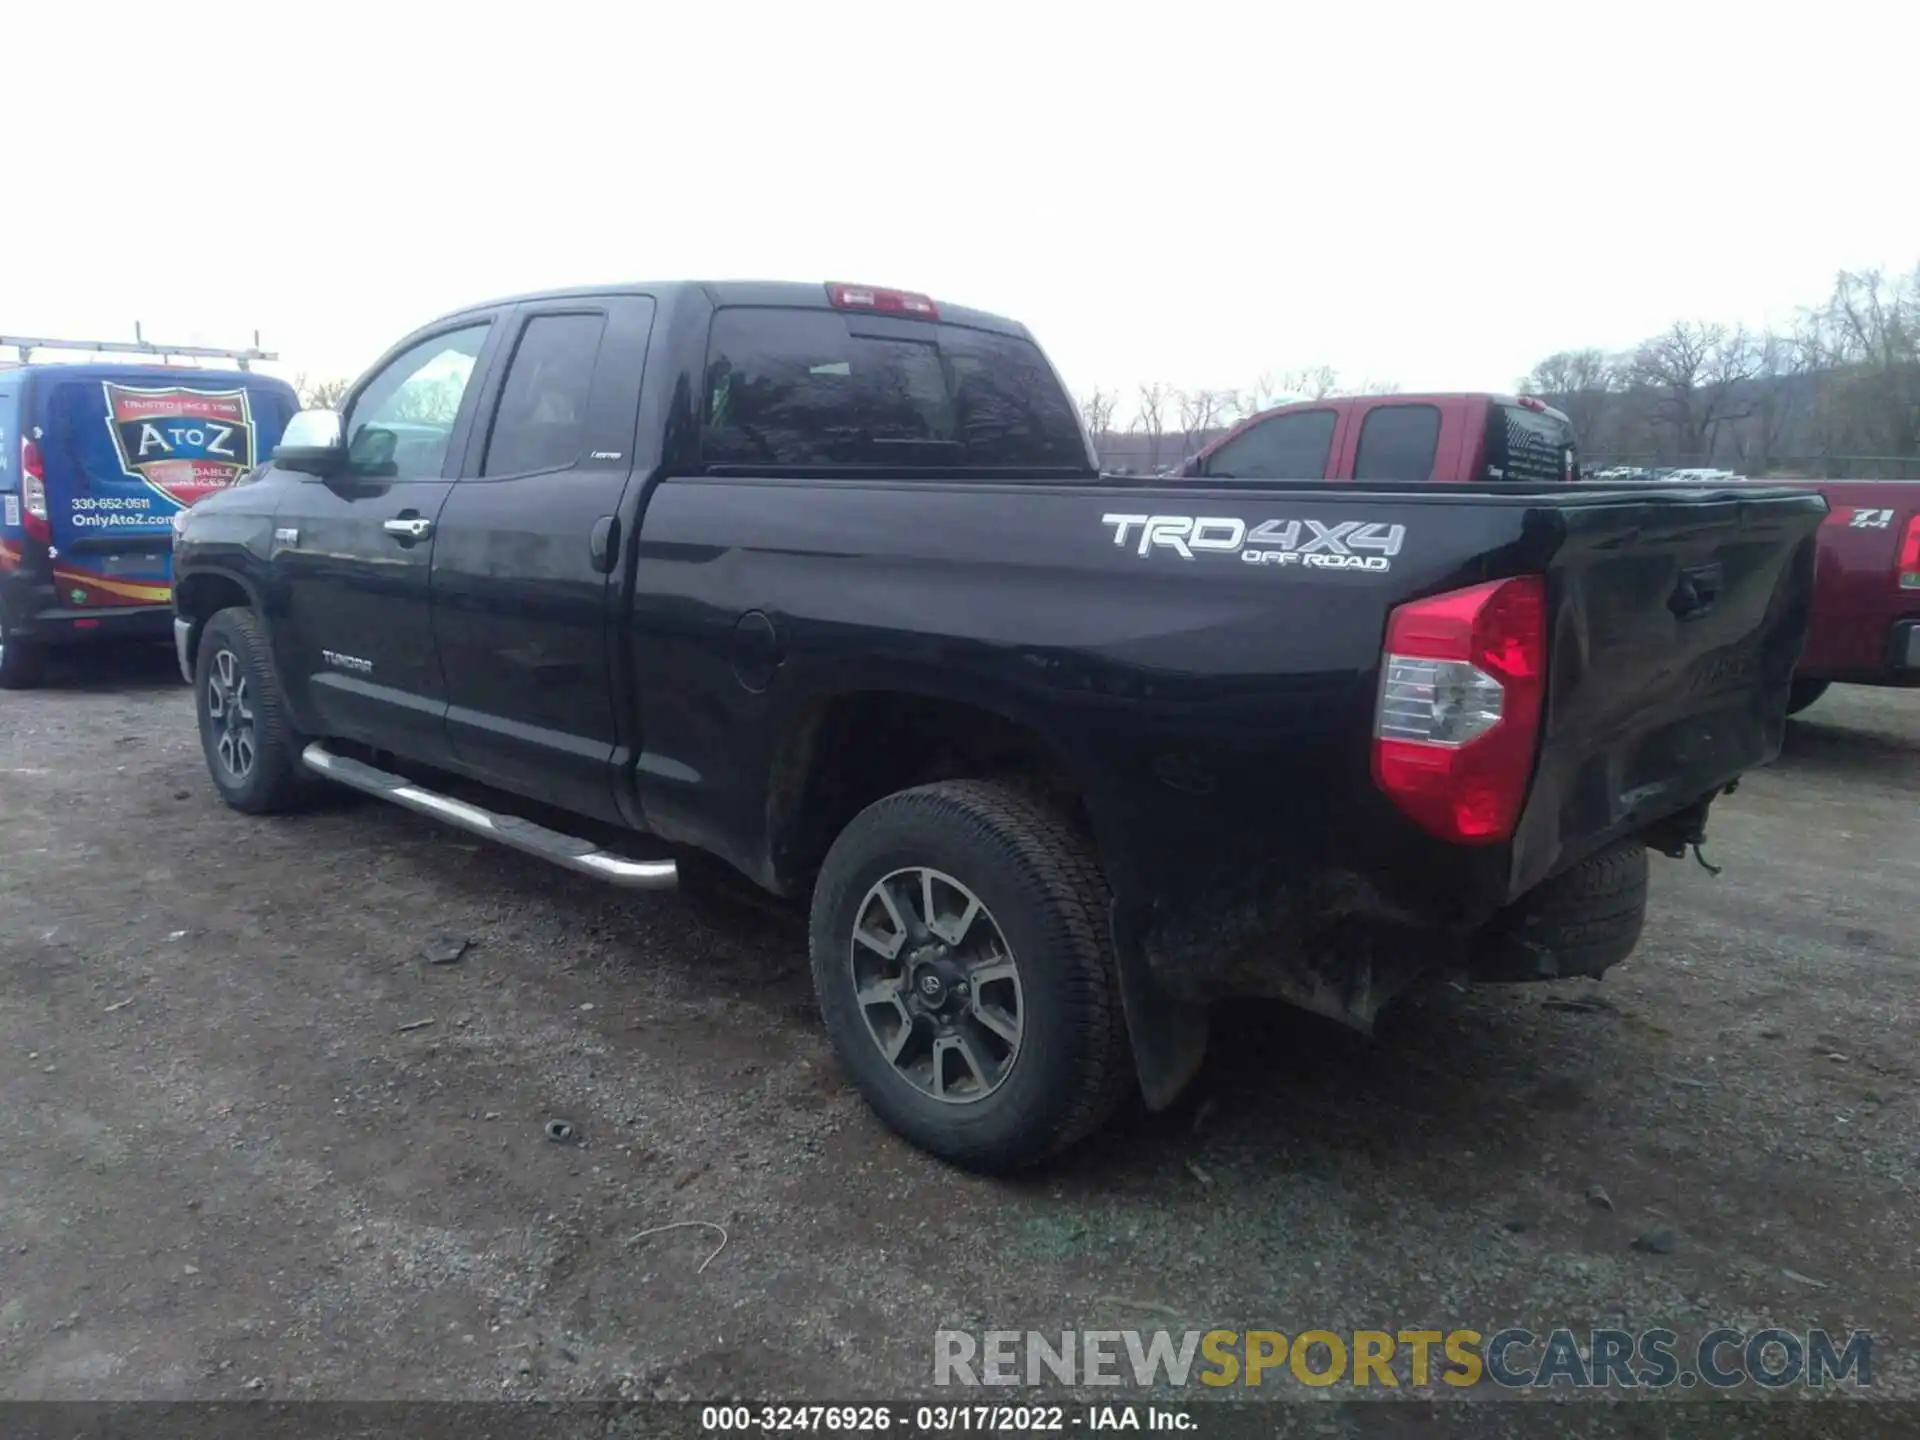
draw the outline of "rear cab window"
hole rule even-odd
[[[958,324],[817,310],[737,305],[717,311],[711,324],[702,405],[702,461],[705,466],[744,469],[872,468],[890,471],[963,469],[1047,477],[1089,475],[1094,467],[1078,416],[1050,365],[1035,345],[1024,338]]]
[[[1571,422],[1557,412],[1518,404],[1496,403],[1490,406],[1485,439],[1485,479],[1534,483],[1572,483],[1579,475],[1575,436]]]
[[[1325,476],[1339,413],[1330,407],[1281,413],[1259,422],[1230,438],[1204,460],[1201,473],[1212,478],[1321,480]]]

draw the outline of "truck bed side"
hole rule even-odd
[[[1920,481],[1816,481],[1831,509],[1821,529],[1813,618],[1799,673],[1806,679],[1920,685],[1920,665],[1893,651],[1903,621],[1920,623],[1920,579],[1903,586],[1899,555],[1920,510]]]
[[[1661,491],[1398,489],[1346,485],[1132,486],[672,478],[651,494],[639,547],[631,660],[646,710],[636,784],[649,823],[665,836],[710,847],[778,891],[797,892],[836,823],[886,785],[886,748],[969,715],[1002,728],[1010,756],[1028,742],[1084,796],[1122,910],[1141,897],[1141,927],[1212,949],[1233,912],[1350,897],[1353,905],[1469,928],[1545,877],[1711,793],[1779,748],[1788,678],[1804,635],[1818,497]],[[1553,628],[1544,746],[1531,802],[1512,844],[1449,846],[1418,831],[1369,781],[1369,760],[1383,636],[1391,607],[1415,597],[1526,572],[1549,575]],[[1140,520],[1163,515],[1287,523],[1376,542],[1377,567],[1309,568],[1143,543]],[[1701,613],[1677,618],[1669,602],[1688,571],[1713,591]]]

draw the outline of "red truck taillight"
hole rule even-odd
[[[1904,589],[1920,589],[1920,511],[1909,518],[1901,546],[1898,567],[1900,587]]]
[[[22,494],[22,528],[29,537],[41,544],[51,544],[51,533],[45,483],[44,465],[39,446],[32,440],[23,438],[21,448]]]
[[[1546,591],[1544,577],[1531,576],[1484,584],[1402,605],[1390,616],[1376,717],[1372,767],[1376,784],[1413,820],[1442,839],[1463,844],[1492,844],[1510,838],[1522,810],[1538,746],[1546,664]]]

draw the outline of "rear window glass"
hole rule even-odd
[[[1577,475],[1574,434],[1570,423],[1562,418],[1517,406],[1495,405],[1490,415],[1487,442],[1488,479],[1541,483],[1572,481]]]
[[[1226,442],[1205,461],[1204,474],[1221,478],[1319,480],[1325,475],[1337,418],[1334,410],[1313,410],[1283,414],[1261,422]]]
[[[974,468],[1086,472],[1091,464],[1076,413],[1037,347],[1024,340],[954,325],[898,320],[853,322],[836,312],[738,307],[717,312],[710,334],[703,413],[702,457],[706,464],[778,467]]]
[[[1369,411],[1362,425],[1354,466],[1354,479],[1396,482],[1423,482],[1432,479],[1441,419],[1438,408],[1425,404],[1379,405]]]

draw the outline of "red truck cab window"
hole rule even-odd
[[[1433,479],[1441,429],[1441,411],[1437,406],[1422,403],[1390,404],[1372,406],[1363,420],[1354,463],[1355,481],[1426,482]]]
[[[1338,411],[1328,408],[1284,412],[1252,425],[1227,440],[1205,460],[1204,475],[1217,478],[1318,480],[1325,477],[1337,424]]]

